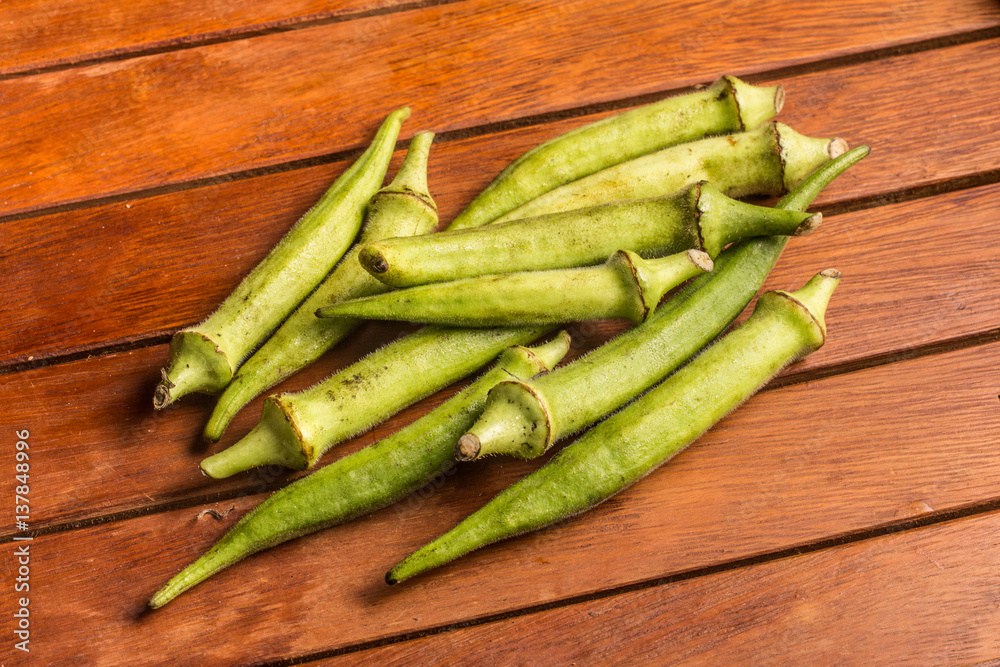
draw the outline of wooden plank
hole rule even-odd
[[[0,335],[0,365],[161,335],[206,317],[345,167],[338,163],[91,208],[3,223],[10,251],[0,255],[0,270],[10,281],[9,325]],[[817,135],[841,133],[856,144],[865,140],[875,147],[872,155],[839,180],[821,197],[820,206],[854,197],[873,197],[926,184],[926,164],[954,177],[1000,166],[1000,121],[986,111],[982,95],[957,96],[946,112],[936,102],[956,87],[1000,85],[1000,67],[995,67],[998,42],[992,41],[834,70],[820,78],[794,77],[783,82],[791,89],[785,119],[803,132]],[[822,255],[807,255],[823,265],[836,259],[850,276],[862,254],[826,257],[827,247],[853,251],[869,233],[874,244],[884,245],[878,230],[890,216],[918,217],[924,249],[913,254],[904,246],[903,225],[891,225],[890,243],[878,253],[890,251],[908,266],[919,260],[934,287],[945,275],[956,274],[948,280],[976,281],[987,291],[990,280],[979,271],[964,276],[965,248],[985,248],[987,255],[971,261],[989,274],[989,254],[996,246],[970,234],[996,235],[990,222],[988,194],[967,205],[962,195],[928,207],[920,203],[831,218],[816,237],[795,241],[788,254],[824,250]],[[430,183],[444,220],[448,220],[509,161],[535,144],[594,118],[588,117],[437,144],[433,149]],[[903,106],[893,99],[903,94],[885,83],[887,70],[899,73],[898,81],[908,81],[929,71],[951,71],[951,79],[927,77],[927,85],[909,91],[910,101]],[[932,121],[940,131],[900,137],[890,119],[901,115],[923,113],[930,109],[931,115],[913,125]],[[943,219],[965,219],[959,206],[970,206],[969,231],[933,237]],[[825,97],[830,88],[846,100],[872,99],[868,114],[836,106],[836,100]],[[970,331],[963,326],[971,312],[961,312],[940,321],[949,333]],[[587,326],[595,342],[622,327]],[[943,244],[953,256],[933,259],[934,243]],[[779,273],[781,287],[800,281],[801,275]],[[892,344],[883,333],[872,333],[883,338],[871,353],[879,353]],[[927,339],[900,340],[903,348]],[[822,106],[809,102],[816,96],[824,96]],[[912,309],[904,317],[914,317],[922,309]],[[954,307],[969,307],[962,299]]]
[[[564,664],[830,664],[980,664],[1000,658],[1000,606],[993,583],[1000,563],[1000,515],[990,514],[704,577],[451,632],[332,659],[322,664],[481,664],[484,659],[496,664],[530,664],[542,657],[546,662]]]
[[[381,576],[394,562],[454,523],[529,466],[498,460],[471,466],[409,502],[355,522],[282,545],[213,578],[156,613],[141,614],[143,602],[165,579],[207,548],[256,498],[221,503],[215,509],[236,508],[220,522],[191,508],[39,537],[33,543],[33,622],[48,651],[99,664],[152,664],[180,645],[207,664],[233,664],[304,655],[566,599],[810,543],[826,538],[997,498],[999,484],[994,435],[1000,427],[994,374],[1000,343],[875,368],[760,394],[668,465],[595,510],[552,529],[493,546],[402,586],[385,588]],[[55,490],[43,480],[58,469],[38,462],[32,497],[40,501]],[[82,493],[88,485],[81,470],[71,486]],[[66,445],[38,439],[34,451]],[[219,642],[234,628],[240,628],[238,641]],[[947,409],[928,409],[946,395]],[[0,546],[9,560],[14,544]],[[0,599],[10,609],[9,588]],[[6,451],[0,468],[11,465]]]
[[[833,265],[846,274],[826,316],[831,336],[826,346],[788,371],[798,373],[996,329],[994,305],[1000,297],[996,274],[1000,233],[993,220],[999,185],[831,217],[815,236],[794,240],[769,283],[773,288],[797,288],[816,272]],[[217,487],[197,473],[196,464],[204,453],[198,435],[213,405],[211,397],[193,397],[162,413],[153,414],[150,397],[166,354],[164,345],[8,375],[0,388],[0,403],[19,405],[16,428],[44,429],[43,442],[62,441],[66,433],[74,433],[72,441],[46,452],[52,459],[39,464],[53,475],[38,513],[46,525],[110,512],[132,510],[150,502],[171,502],[212,492]],[[364,334],[354,336],[314,367],[287,382],[286,387],[303,388],[359,357],[362,352],[400,330],[393,324],[371,325]],[[568,327],[575,339],[575,355],[603,341],[611,330],[576,323]],[[221,444],[229,445],[252,426],[259,414],[259,402],[244,411]],[[126,475],[139,481],[128,491],[112,482],[123,468],[137,470]],[[965,234],[940,235],[941,226],[958,225],[965,225]],[[972,258],[966,250],[973,243],[994,251]],[[417,413],[409,412],[390,423],[396,426]],[[83,474],[74,461],[90,461]],[[363,440],[389,432],[383,427]],[[123,463],[122,451],[127,445],[128,463]],[[907,267],[905,274],[891,267]]]
[[[269,0],[251,3],[235,3],[219,0],[204,2],[174,2],[169,5],[147,0],[135,2],[89,0],[69,2],[34,1],[0,4],[0,25],[5,27],[5,38],[0,47],[0,77],[98,59],[121,58],[137,52],[187,47],[204,41],[231,40],[247,34],[295,27],[361,13],[384,12],[400,5],[413,4],[398,0],[343,0],[333,3],[316,0]]]
[[[452,130],[688,86],[723,72],[755,72],[996,25],[1000,10],[985,0],[909,4],[903,7],[852,0],[832,8],[769,0],[747,12],[734,12],[725,0],[694,4],[627,2],[496,3],[474,0],[255,38],[0,81],[0,102],[4,108],[0,137],[0,214],[9,214],[215,176],[358,147],[369,137],[372,125],[392,108],[408,103],[415,109],[406,134],[418,129]],[[752,40],[754,60],[748,65],[746,40]]]

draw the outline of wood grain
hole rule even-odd
[[[501,4],[474,0],[370,18],[0,81],[0,102],[4,110],[0,136],[0,214],[10,214],[206,178],[360,147],[369,136],[371,126],[392,109],[409,103],[415,110],[407,129],[453,130],[687,86],[726,72],[754,72],[995,25],[1000,21],[1000,9],[985,0],[894,5],[856,1],[839,3],[835,11],[771,0],[755,4],[752,12],[735,11],[726,1],[668,3],[519,2]],[[755,44],[753,65],[747,66],[747,39]]]
[[[829,342],[822,349],[788,370],[788,374],[805,373],[823,367],[887,355],[940,341],[977,335],[996,329],[995,305],[1000,297],[997,276],[1000,232],[994,222],[998,185],[828,218],[817,234],[793,240],[768,284],[771,288],[797,288],[819,270],[835,266],[845,277],[828,310]],[[199,435],[213,404],[210,397],[194,397],[169,410],[154,414],[150,397],[166,355],[164,344],[148,348],[11,374],[0,387],[0,404],[18,404],[17,419],[28,428],[45,428],[42,441],[60,440],[63,433],[74,433],[70,442],[43,452],[39,465],[53,475],[40,495],[39,525],[49,525],[111,512],[133,510],[148,502],[163,503],[258,483],[255,477],[217,486],[197,473],[196,464],[206,452]],[[311,385],[401,330],[396,324],[370,325],[309,370],[286,383],[283,388],[300,388]],[[577,354],[604,341],[614,325],[571,324]],[[254,424],[259,415],[259,401],[244,411],[219,446],[231,444]],[[358,442],[370,442],[416,414],[408,411]],[[942,224],[963,225],[963,235],[940,236]],[[988,251],[980,256],[969,256],[970,238]],[[119,479],[136,480],[128,488]]]
[[[0,332],[0,365],[159,336],[206,317],[346,166],[338,163],[5,223],[9,252],[0,253],[0,270],[9,280],[8,328]],[[957,87],[1000,87],[1000,76],[990,57],[1000,42],[990,41],[829,71],[822,77],[795,77],[782,81],[790,90],[784,119],[807,134],[841,134],[855,144],[868,141],[874,148],[872,155],[832,185],[820,200],[819,207],[855,198],[876,197],[927,184],[927,165],[953,179],[987,168],[1000,169],[1000,124],[983,95],[960,95],[945,109],[937,102]],[[996,243],[974,240],[982,232],[992,239],[988,195],[986,199],[946,198],[937,203],[855,213],[841,221],[831,217],[817,236],[795,241],[788,253],[806,252],[820,264],[837,260],[847,275],[876,271],[883,277],[892,273],[857,264],[866,254],[855,250],[869,238],[911,269],[922,268],[930,282],[923,286],[940,290],[939,281],[978,281],[989,291],[990,271],[995,275]],[[443,220],[448,220],[509,161],[535,144],[595,118],[591,116],[437,144],[432,151],[430,183]],[[913,134],[899,134],[892,121],[904,114],[892,100],[903,93],[888,83],[887,70],[898,72],[895,81],[905,82],[926,72],[952,71],[950,78],[926,76],[926,85],[910,91],[913,108],[932,111],[922,120],[912,118]],[[935,239],[932,229],[940,225],[940,216],[964,216],[963,206],[970,206],[970,221],[956,226],[956,232]],[[965,334],[965,316],[981,318],[984,301],[974,312],[952,313],[934,326]],[[903,220],[917,215],[921,248],[910,253]],[[772,285],[788,286],[802,279],[796,274],[781,274]],[[594,339],[621,328],[586,325],[594,331]],[[910,341],[904,332],[901,348],[926,342],[926,335]],[[877,354],[894,345],[886,329],[882,339]],[[868,113],[860,113],[857,100],[872,100]],[[965,257],[972,246],[983,248],[976,258]],[[961,299],[953,303],[955,310],[972,305]],[[907,311],[911,319],[923,310],[921,306]],[[888,223],[888,238],[879,229]],[[970,274],[962,264],[971,259]]]
[[[0,25],[5,27],[3,42],[0,46],[0,76],[15,74],[106,58],[120,59],[136,52],[188,47],[209,40],[232,40],[248,34],[271,30],[284,29],[355,14],[389,10],[405,3],[401,0],[340,0],[334,3],[317,0],[268,0],[249,3],[238,3],[227,0],[210,0],[206,2],[173,2],[168,5],[150,0],[104,2],[93,0],[54,2],[32,0],[0,5]]]
[[[595,510],[549,530],[493,546],[404,585],[386,589],[380,578],[391,564],[454,523],[528,467],[499,460],[471,467],[393,509],[280,546],[218,575],[157,613],[140,614],[143,601],[168,577],[203,551],[257,499],[247,497],[214,506],[218,511],[237,508],[220,522],[191,508],[39,537],[34,541],[35,623],[45,642],[38,656],[71,655],[99,664],[153,664],[180,645],[207,664],[230,664],[297,656],[553,602],[736,560],[984,501],[996,501],[1000,481],[992,435],[1000,425],[996,402],[995,364],[1000,343],[886,366],[759,394],[668,465]],[[45,465],[40,462],[34,472],[39,500],[47,494]],[[928,411],[942,395],[948,398],[948,409]],[[52,447],[41,433],[36,446]],[[86,480],[77,479],[73,488],[87,489]],[[0,602],[7,606],[11,592],[4,590]],[[0,550],[9,559],[13,542]]]
[[[328,660],[329,665],[483,664],[533,664],[541,661],[564,664],[850,664],[936,665],[992,663],[1000,653],[1000,604],[994,583],[1000,560],[1000,515],[990,514],[685,581],[447,633]]]

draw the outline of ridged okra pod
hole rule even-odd
[[[639,323],[648,317],[668,291],[700,273],[712,270],[712,260],[707,252],[692,249],[665,257],[646,260],[630,250],[618,250],[601,266],[501,274],[417,286],[376,296],[342,302],[317,310],[318,317],[354,317],[474,327],[551,324],[593,319],[622,318]]]
[[[236,413],[256,396],[312,363],[356,328],[359,323],[357,319],[321,320],[315,316],[316,309],[323,305],[385,292],[389,287],[374,278],[358,264],[357,255],[361,244],[385,238],[424,234],[432,230],[438,222],[436,207],[428,192],[426,174],[428,155],[434,133],[422,132],[413,136],[405,160],[391,183],[373,195],[368,205],[360,238],[316,289],[260,348],[240,367],[218,400],[204,432],[206,439],[213,442],[218,440]]]
[[[654,312],[650,319],[573,362],[530,381],[501,383],[493,390],[480,418],[460,440],[455,456],[464,461],[492,454],[504,454],[527,458],[538,456],[554,443],[593,424],[624,405],[668,375],[723,331],[757,293],[787,242],[788,236],[752,238],[729,247],[717,258],[713,272],[697,278]],[[861,145],[818,169],[777,204],[780,209],[803,210],[837,176],[867,155],[870,149]]]
[[[762,142],[748,142],[743,135],[734,135],[715,147],[692,164],[665,161],[657,164],[656,184],[671,183],[660,191],[635,194],[649,199],[626,198],[524,219],[493,223],[485,227],[400,239],[388,239],[364,245],[358,259],[376,278],[397,288],[487,274],[601,263],[618,248],[629,248],[644,257],[660,256],[699,246],[699,233],[704,240],[703,249],[715,255],[727,239],[754,234],[788,234],[789,221],[801,215],[735,201],[728,197],[750,193],[769,194],[784,192],[786,182],[792,186],[845,148],[842,140],[801,138],[806,150],[787,150],[785,159],[778,158],[777,134],[757,133],[766,146],[763,157],[742,149]],[[679,151],[695,150],[687,144],[675,147]],[[697,182],[706,180],[712,185],[699,188]],[[700,229],[695,223],[699,216],[704,219]],[[619,166],[625,170],[631,162]]]
[[[324,453],[337,444],[364,431],[402,409],[482,367],[508,346],[525,344],[541,336],[552,328],[451,329],[427,327],[390,343],[310,388],[299,392],[287,392],[269,396],[264,403],[260,423],[242,439],[229,448],[202,461],[201,468],[209,477],[221,478],[262,465],[279,464],[296,470],[313,466]]]
[[[672,192],[695,180],[708,180],[732,197],[742,197],[753,194],[780,195],[789,190],[821,164],[843,152],[846,147],[842,140],[819,139],[803,136],[785,124],[773,121],[755,130],[731,135],[712,137],[675,146],[616,165],[555,189],[498,218],[497,222],[586,207],[617,200],[655,197]]]
[[[782,107],[784,96],[781,86],[758,87],[747,84],[732,76],[725,76],[707,88],[639,107],[573,130],[531,149],[508,166],[449,225],[449,229],[476,227],[485,224],[560,185],[571,182],[615,164],[677,144],[694,140],[705,136],[753,129],[777,114]]]
[[[332,463],[274,493],[240,520],[206,553],[174,577],[149,600],[149,607],[157,609],[215,573],[253,554],[281,543],[370,513],[403,499],[440,475],[448,473],[454,465],[452,450],[455,441],[474,419],[490,388],[501,380],[513,377],[525,379],[554,367],[569,349],[569,336],[563,332],[550,342],[532,349],[517,346],[502,352],[496,365],[443,404],[395,433],[372,445]]]
[[[404,107],[390,114],[380,128],[372,144],[362,155],[295,224],[269,253],[243,280],[214,313],[201,323],[176,333],[170,343],[168,361],[154,395],[154,405],[158,410],[190,392],[217,393],[229,383],[235,371],[250,353],[257,348],[326,276],[346,251],[357,235],[369,200],[382,183],[400,128],[411,111]]]
[[[509,487],[459,525],[402,561],[387,574],[387,582],[395,583],[448,562],[479,547],[546,526],[589,509],[641,479],[691,443],[760,388],[783,367],[823,345],[826,332],[824,317],[827,302],[839,279],[839,273],[830,269],[815,276],[805,287],[793,293],[769,292],[760,297],[754,313],[747,321],[638,400],[579,437],[538,470]]]

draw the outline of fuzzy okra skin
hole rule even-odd
[[[343,302],[317,310],[318,317],[355,317],[472,327],[540,325],[606,318],[624,318],[636,323],[645,320],[668,291],[700,273],[712,270],[712,260],[707,252],[692,249],[661,258],[645,260],[630,250],[618,250],[601,266],[501,274],[418,286],[375,296]]]
[[[779,195],[789,190],[820,165],[847,149],[842,140],[818,139],[802,135],[783,123],[773,121],[755,130],[731,135],[712,137],[675,146],[616,165],[555,189],[498,218],[498,222],[581,208],[617,200],[656,197],[676,190],[691,181],[677,183],[677,179],[693,173],[695,180],[709,180],[731,197],[741,197],[754,194]]]
[[[564,331],[551,341],[535,348],[513,347],[502,352],[496,365],[443,404],[395,433],[372,445],[332,463],[274,493],[241,519],[206,553],[174,577],[149,599],[149,607],[157,609],[217,572],[255,553],[292,539],[363,516],[403,499],[439,475],[448,473],[455,464],[452,455],[453,443],[475,418],[490,388],[500,381],[512,377],[525,379],[554,367],[569,349],[569,336]]]
[[[315,316],[316,308],[327,304],[382,293],[390,288],[374,278],[356,261],[361,244],[385,238],[424,234],[432,230],[438,222],[436,205],[428,192],[426,175],[428,155],[434,134],[429,131],[414,135],[400,170],[390,184],[373,195],[368,205],[360,238],[316,289],[261,347],[239,368],[219,398],[204,431],[205,439],[213,443],[218,440],[234,416],[256,396],[312,363],[356,328],[360,319],[321,320]]]
[[[278,464],[297,470],[312,467],[324,453],[337,444],[364,431],[402,409],[482,367],[506,347],[525,344],[547,333],[553,327],[480,329],[444,328],[431,326],[396,340],[310,388],[299,392],[272,395],[265,400],[260,421],[245,437],[230,447],[201,461],[201,470],[210,477],[223,478],[260,465]]]
[[[732,76],[725,76],[704,89],[666,99],[631,110],[573,130],[531,149],[505,168],[466,209],[449,224],[448,229],[463,229],[486,224],[552,189],[624,161],[677,144],[698,139],[705,136],[753,129],[777,114],[783,105],[784,95],[781,86],[767,87],[752,86]]]
[[[758,207],[728,198],[751,193],[776,194],[792,187],[819,166],[845,150],[843,139],[805,139],[782,150],[792,135],[788,132],[775,133],[771,124],[761,131],[728,137],[720,143],[695,142],[666,150],[693,151],[700,157],[693,161],[657,162],[657,176],[650,181],[661,189],[634,194],[651,198],[590,202],[591,206],[548,213],[535,217],[493,223],[481,228],[449,231],[419,237],[388,239],[364,245],[358,259],[378,279],[397,288],[496,273],[569,267],[601,262],[618,248],[628,248],[645,257],[661,256],[697,246],[703,237],[705,250],[714,256],[732,236],[729,232],[739,230],[739,235],[790,233],[791,218],[805,219],[799,213]],[[629,173],[632,163],[625,163],[614,169]],[[698,214],[705,218],[700,228],[696,224]],[[699,186],[698,181],[712,184]]]
[[[839,272],[826,269],[795,293],[769,292],[761,296],[751,318],[641,398],[581,436],[541,468],[511,486],[456,527],[403,560],[385,576],[388,583],[393,584],[439,566],[484,545],[541,528],[590,509],[644,477],[671,458],[753,394],[785,366],[822,346],[826,333],[824,318],[827,303],[840,278]]]
[[[493,390],[481,416],[459,442],[455,455],[460,460],[470,460],[497,453],[525,458],[537,457],[558,441],[588,427],[624,405],[668,375],[723,331],[757,293],[787,243],[788,236],[751,238],[731,246],[718,256],[712,273],[700,276],[655,311],[650,319],[573,362],[530,381],[501,383]],[[870,153],[866,145],[851,150],[815,171],[775,206],[791,210],[804,210],[832,180]]]
[[[243,280],[212,315],[199,324],[178,332],[170,342],[168,361],[154,395],[154,408],[161,409],[190,392],[217,393],[226,386],[241,363],[306,297],[328,274],[357,236],[369,200],[382,184],[402,124],[411,111],[405,107],[392,112],[384,121],[371,145],[362,155],[295,224],[269,253]]]

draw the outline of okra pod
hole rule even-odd
[[[509,487],[459,525],[397,564],[385,577],[390,585],[448,562],[479,547],[526,532],[536,530],[589,509],[641,479],[691,443],[761,387],[782,368],[823,345],[826,333],[824,318],[827,303],[839,279],[839,272],[827,270],[814,277],[805,287],[793,293],[769,292],[761,296],[751,318],[638,400],[584,434],[538,470]]]
[[[490,388],[500,381],[512,377],[525,379],[554,367],[569,349],[569,336],[564,332],[548,343],[531,349],[518,346],[505,350],[494,367],[440,406],[393,434],[372,445],[332,463],[274,493],[235,524],[211,549],[173,578],[149,600],[148,606],[155,610],[217,572],[255,553],[292,539],[363,516],[401,500],[430,482],[435,476],[448,473],[455,464],[451,455],[455,440],[473,421]]]
[[[703,238],[705,251],[715,255],[734,237],[758,234],[789,234],[806,218],[800,213],[759,207],[729,199],[735,189],[741,195],[755,192],[763,194],[783,191],[786,179],[792,185],[845,148],[842,140],[802,138],[807,150],[786,150],[784,159],[778,159],[776,134],[764,132],[757,137],[769,146],[762,156],[742,149],[753,143],[736,134],[706,153],[703,139],[697,164],[659,162],[656,183],[671,183],[654,198],[598,203],[592,206],[492,224],[476,229],[449,231],[418,237],[384,240],[364,245],[358,259],[376,278],[397,288],[487,274],[576,266],[601,262],[620,247],[630,249],[645,257],[661,256],[697,246]],[[667,150],[688,151],[693,144],[686,144]],[[699,186],[697,181],[707,179],[712,185]],[[700,228],[696,222],[700,216],[706,219]],[[619,166],[627,172],[630,163],[625,163]]]
[[[311,468],[324,453],[337,444],[364,431],[402,409],[482,367],[507,347],[527,343],[548,332],[551,328],[452,329],[435,327],[426,327],[392,342],[312,387],[299,392],[272,395],[265,400],[260,421],[245,437],[227,449],[203,460],[200,469],[211,478],[222,478],[258,466],[278,464],[294,469]]]
[[[365,271],[357,261],[358,250],[362,244],[384,238],[417,235],[431,231],[438,222],[436,207],[428,191],[426,175],[427,161],[433,133],[425,132],[413,135],[406,158],[391,184],[372,195],[359,239],[317,288],[279,328],[238,370],[218,400],[204,432],[205,438],[211,442],[217,441],[236,413],[256,396],[312,363],[356,328],[359,323],[357,319],[321,320],[315,316],[316,309],[323,305],[385,292],[389,288]]]
[[[461,460],[469,460],[492,454],[504,454],[527,458],[538,456],[556,442],[596,423],[660,381],[723,331],[757,293],[787,242],[788,236],[752,238],[733,245],[718,256],[713,272],[699,277],[655,311],[650,319],[576,360],[532,381],[500,383],[492,392],[480,418],[461,439],[455,455]],[[818,169],[777,204],[778,209],[803,210],[837,176],[869,154],[868,146],[859,146]]]
[[[777,114],[783,105],[784,96],[782,87],[758,87],[747,84],[732,76],[724,76],[707,88],[646,105],[573,130],[529,150],[503,170],[464,211],[451,222],[448,229],[461,229],[483,225],[560,185],[571,182],[615,164],[673,145],[698,139],[705,136],[753,129]]]
[[[712,269],[712,258],[704,251],[692,249],[661,258],[646,260],[630,250],[618,250],[601,266],[493,275],[418,286],[371,297],[346,301],[319,309],[317,317],[356,317],[473,327],[538,325],[607,318],[622,318],[635,322],[645,321],[668,291],[698,274]]]
[[[755,130],[731,135],[712,137],[675,146],[616,165],[555,189],[498,218],[497,222],[592,206],[611,201],[655,197],[672,192],[695,180],[708,180],[732,197],[742,197],[753,194],[780,195],[789,190],[820,165],[847,149],[842,139],[819,139],[803,136],[785,124],[773,121]],[[688,180],[678,181],[688,175]]]
[[[163,408],[184,395],[193,392],[217,393],[228,384],[237,368],[254,349],[259,346],[323,279],[346,251],[358,233],[368,201],[382,183],[400,128],[411,111],[405,107],[390,114],[380,128],[372,144],[362,155],[299,220],[260,263],[244,279],[214,313],[201,323],[178,332],[171,340],[167,365],[162,372],[162,379],[155,390],[153,402],[157,409]]]

